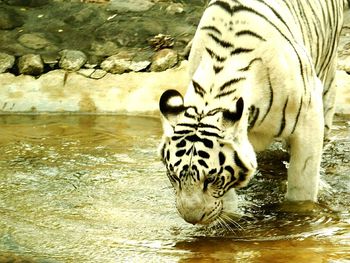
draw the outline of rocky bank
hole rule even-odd
[[[159,0],[99,0],[75,1],[55,0],[51,1],[39,0],[0,0],[0,113],[31,112],[118,113],[153,113],[157,111],[159,95],[166,89],[173,88],[184,92],[188,82],[186,55],[185,48],[192,37],[205,5],[206,0],[179,1]],[[350,16],[347,12],[339,50],[339,69],[337,77],[338,92],[337,113],[350,113],[350,76],[346,73],[350,71]]]

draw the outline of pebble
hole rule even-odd
[[[7,71],[13,67],[15,62],[15,57],[7,54],[5,53],[1,53],[0,51],[0,73],[3,73]]]
[[[177,52],[171,49],[162,49],[155,54],[152,59],[151,71],[159,72],[164,70],[169,69],[173,67],[177,64],[178,60],[178,56]]]
[[[135,72],[139,72],[144,70],[148,68],[151,63],[151,61],[144,60],[146,61],[132,61],[129,67],[130,70]]]
[[[41,74],[42,72],[43,74],[44,65],[42,61],[41,56],[36,54],[28,54],[20,57],[18,61],[18,67],[19,73],[27,75],[31,75],[36,76]]]
[[[22,16],[20,14],[13,10],[3,6],[1,7],[0,8],[0,30],[11,30],[17,27],[19,27],[23,25],[24,23]]]
[[[8,0],[7,3],[8,5],[21,6],[36,7],[45,5],[49,3],[49,0]]]
[[[337,60],[338,64],[338,70],[343,70],[347,72],[350,72],[350,56],[348,55],[346,56],[339,56],[338,58],[338,62]]]
[[[118,54],[116,55],[110,56],[101,63],[101,68],[105,71],[116,74],[121,74],[130,71],[131,62],[131,58],[120,54]]]
[[[52,43],[46,39],[43,33],[28,33],[22,35],[18,38],[18,42],[23,46],[32,49],[37,50],[42,49],[50,45]]]
[[[96,14],[94,10],[90,8],[85,8],[64,19],[64,22],[74,25],[75,24],[79,24],[86,23],[89,21],[91,21],[93,16],[96,16]]]
[[[48,54],[43,54],[41,57],[44,63],[45,64],[49,65],[52,69],[53,68],[58,64],[59,60],[59,56],[57,54],[53,54],[47,53]]]
[[[154,4],[154,3],[148,0],[122,0],[124,1],[116,0],[111,0],[107,8],[109,11],[126,12],[144,12],[150,9]]]
[[[110,56],[117,53],[119,48],[118,47],[114,42],[110,41],[106,41],[98,42],[94,41],[91,45],[91,47],[90,47],[93,53],[94,54],[98,56]]]
[[[87,57],[82,51],[76,50],[64,50],[60,52],[61,56],[59,63],[60,68],[64,69],[68,71],[76,71],[80,69],[87,61]]]
[[[166,8],[166,12],[171,15],[180,14],[184,12],[184,8],[183,4],[179,3],[172,3]]]

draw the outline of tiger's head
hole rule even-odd
[[[239,98],[236,102],[234,111],[218,108],[212,109],[206,112],[198,110],[196,106],[185,106],[183,98],[180,93],[174,90],[167,90],[162,95],[159,103],[164,133],[159,149],[160,156],[166,168],[168,176],[176,192],[176,204],[179,212],[185,221],[194,224],[209,224],[225,215],[234,213],[237,207],[237,202],[234,188],[245,186],[253,175],[257,166],[255,153],[252,146],[248,140],[246,125],[243,117],[246,113],[243,99]]]

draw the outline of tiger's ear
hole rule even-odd
[[[183,97],[182,96],[178,91],[174,90],[166,90],[162,95],[159,102],[159,107],[162,117],[163,128],[165,135],[170,136],[171,136],[174,130],[174,128],[178,120],[178,116],[185,110]]]
[[[243,114],[244,108],[244,102],[242,97],[241,97],[237,100],[236,105],[236,109],[235,111],[231,111],[227,110],[223,111],[223,125],[226,127],[228,127],[240,120]]]

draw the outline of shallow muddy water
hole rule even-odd
[[[318,205],[303,204],[291,205],[283,203],[286,174],[286,154],[278,145],[259,157],[260,171],[246,188],[238,191],[242,205],[241,209],[244,215],[231,230],[198,227],[187,224],[176,212],[173,193],[161,163],[157,157],[156,150],[161,134],[161,126],[157,118],[115,116],[0,116],[0,263],[8,260],[24,262],[228,262],[350,262],[350,141],[349,137],[350,127],[349,116],[341,116],[336,119],[331,141],[326,144],[322,170],[324,186],[320,194],[320,201]]]

